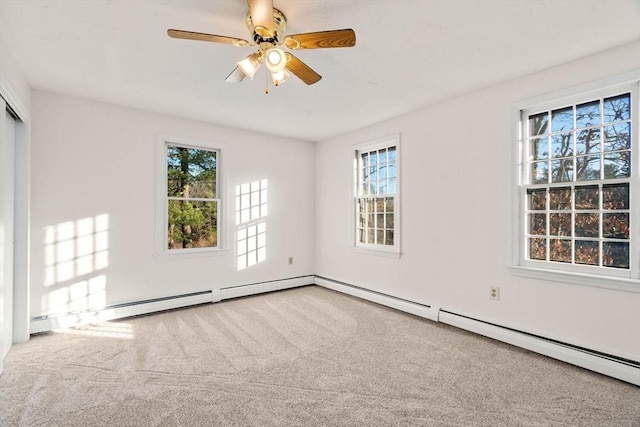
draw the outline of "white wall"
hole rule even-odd
[[[316,274],[322,276],[423,304],[434,304],[458,313],[627,358],[640,360],[640,293],[634,293],[515,277],[508,271],[509,237],[509,156],[510,108],[514,102],[596,80],[640,67],[640,43],[636,42],[613,50],[473,93],[365,129],[316,143],[316,204],[319,208],[316,225]],[[351,247],[352,145],[397,132],[401,133],[402,258],[393,259],[354,252]],[[501,299],[497,302],[489,299],[489,286],[501,287]]]
[[[314,144],[238,130],[40,91],[33,91],[32,122],[31,317],[105,304],[110,305],[313,274],[314,201],[313,194]],[[225,144],[220,167],[224,169],[223,210],[227,220],[225,229],[221,230],[227,238],[228,251],[221,255],[192,255],[164,256],[154,255],[156,174],[156,152],[159,134]],[[233,241],[234,229],[235,185],[263,179],[268,179],[267,260],[241,271],[236,271]],[[56,238],[46,234],[53,226],[64,230],[68,225],[89,224],[92,219],[108,218],[108,264],[88,271],[82,261],[59,259],[66,243],[60,238],[61,250],[46,255],[48,240]],[[287,264],[290,256],[294,257],[293,265]],[[71,273],[65,269],[71,264]]]

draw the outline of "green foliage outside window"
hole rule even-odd
[[[217,151],[168,145],[167,150],[167,174],[168,218],[167,241],[168,249],[200,248],[217,247],[217,219],[218,213],[217,186],[216,176],[217,172]]]

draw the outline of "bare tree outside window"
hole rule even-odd
[[[626,93],[528,115],[526,122],[526,138],[528,157],[526,162],[528,183],[523,187],[526,193],[525,228],[527,259],[533,260],[621,269],[630,269],[630,206],[629,202],[631,181],[631,93]]]

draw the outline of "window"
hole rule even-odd
[[[637,160],[638,156],[637,111],[637,84],[584,95],[567,100],[520,110],[520,149],[519,226],[517,242],[520,266],[556,272],[601,277],[632,279],[637,288],[639,254],[638,249],[638,203]]]
[[[399,172],[398,168],[399,162],[398,152],[399,144],[399,136],[395,135],[372,143],[357,147],[355,151],[355,244],[356,248],[369,249],[399,253],[399,229],[398,225],[399,213],[398,182]]]
[[[208,248],[219,248],[218,224],[220,199],[219,194],[218,171],[219,151],[206,148],[182,145],[171,143],[164,143],[165,165],[164,169],[166,182],[164,192],[164,246],[163,251],[184,250]]]

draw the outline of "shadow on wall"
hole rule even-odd
[[[48,291],[43,296],[41,301],[42,313],[48,316],[75,314],[79,316],[91,316],[87,311],[103,309],[106,304],[106,289],[107,277],[105,271],[109,265],[109,214],[101,214],[93,217],[89,217],[48,226],[44,230],[44,286]]]
[[[236,186],[236,206],[235,213],[237,229],[235,234],[236,248],[236,267],[238,272],[266,260],[266,220],[264,219],[267,215],[267,179],[261,180],[243,184]]]

